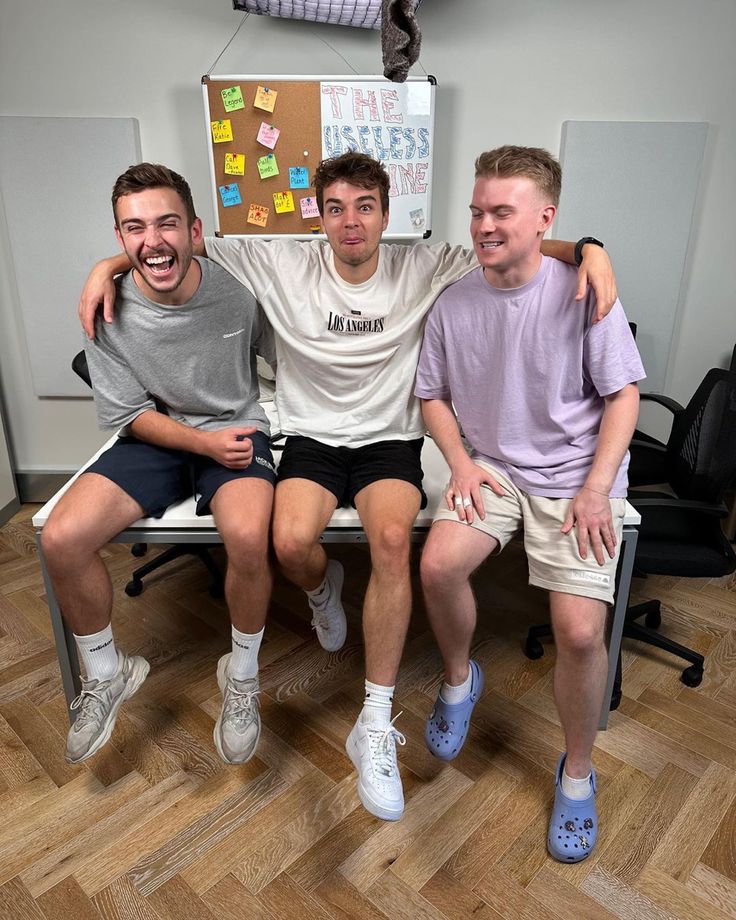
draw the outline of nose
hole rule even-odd
[[[358,213],[356,209],[352,208],[346,208],[344,212],[344,220],[345,226],[350,227],[356,226],[358,223]]]
[[[162,237],[160,229],[157,225],[150,225],[146,227],[145,238],[145,246],[149,248],[155,248],[160,245]]]
[[[486,212],[483,215],[479,223],[480,224],[479,228],[482,233],[492,233],[495,229],[495,220],[492,213]]]

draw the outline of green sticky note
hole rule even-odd
[[[233,86],[221,91],[221,95],[223,100],[223,104],[226,112],[230,112],[236,110],[245,108],[241,87],[239,86]]]
[[[261,179],[263,179],[279,175],[279,171],[275,155],[273,154],[268,154],[257,159],[257,168]]]

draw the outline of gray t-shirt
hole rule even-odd
[[[256,370],[256,352],[271,364],[276,360],[272,330],[253,295],[223,269],[209,260],[198,259],[202,274],[198,290],[187,303],[175,306],[160,305],[146,298],[136,286],[131,271],[117,280],[116,320],[110,325],[98,318],[94,341],[84,341],[100,429],[117,429],[130,424],[139,414],[156,408],[155,399],[164,405],[170,418],[192,427],[211,431],[228,427],[253,426],[269,435],[268,419],[258,401],[259,392]]]

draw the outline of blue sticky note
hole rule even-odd
[[[228,207],[242,204],[239,187],[237,183],[234,183],[229,185],[220,186],[219,190],[223,206]]]
[[[289,167],[289,184],[290,188],[309,188],[309,179],[307,167]]]

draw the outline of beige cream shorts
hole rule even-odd
[[[458,519],[457,513],[448,509],[443,495],[435,515],[434,521],[454,521],[487,534],[499,542],[498,554],[511,539],[523,529],[524,545],[528,560],[530,584],[547,590],[597,599],[607,604],[613,604],[616,570],[621,542],[626,499],[610,499],[613,521],[617,540],[615,559],[610,559],[606,551],[604,565],[599,565],[591,549],[585,561],[580,557],[575,528],[568,534],[561,534],[560,529],[563,525],[572,499],[539,497],[522,492],[499,470],[486,462],[475,460],[477,464],[489,472],[505,490],[505,496],[497,496],[488,486],[480,486],[486,515],[482,521],[475,512],[472,524],[468,525]]]

